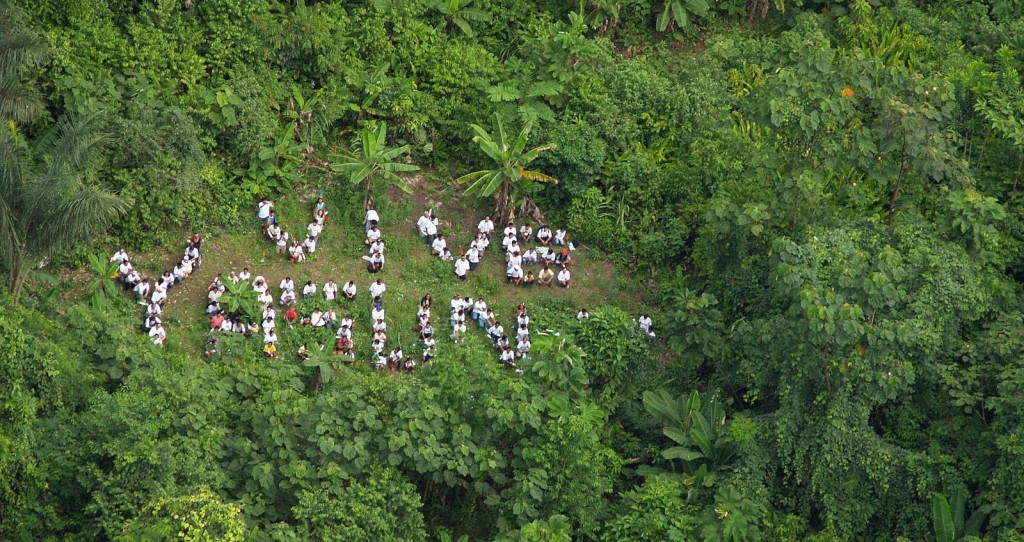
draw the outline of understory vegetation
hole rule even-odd
[[[897,541],[1024,541],[1024,4],[1021,0],[352,0],[0,0],[0,446],[0,540],[375,541]],[[309,325],[282,330],[276,359],[264,356],[259,338],[225,337],[207,358],[206,286],[217,275],[246,267],[271,279],[356,281],[362,298],[332,305],[355,316],[356,363],[296,351],[321,339]],[[367,205],[377,208],[386,240],[388,334],[417,356],[416,307],[429,291],[443,310],[454,293],[487,298],[507,327],[519,302],[530,309],[533,350],[509,369],[475,324],[461,344],[439,337],[436,359],[409,375],[372,370],[362,222]],[[495,245],[465,284],[416,236],[416,219],[427,208],[435,209],[453,252],[468,246],[482,217],[566,228],[577,247],[570,289],[507,285]],[[169,340],[161,349],[139,330],[140,306],[115,283],[107,258],[122,246],[151,278],[172,267],[194,231],[203,235],[203,267],[170,294],[164,318]],[[302,264],[287,263],[261,236],[255,202],[269,197],[287,230],[302,233],[320,195],[330,213],[317,254]],[[656,336],[638,330],[639,315],[650,314]]]

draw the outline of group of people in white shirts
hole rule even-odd
[[[508,283],[529,287],[537,284],[549,286],[555,284],[568,288],[572,282],[572,275],[568,267],[572,259],[571,253],[576,250],[565,229],[560,228],[553,232],[547,225],[542,225],[535,233],[529,222],[518,228],[511,222],[502,230],[501,245],[506,259],[506,278]],[[452,261],[456,278],[466,281],[470,272],[476,270],[495,233],[495,226],[489,215],[479,222],[477,235],[471,242],[469,248],[455,258],[443,234],[438,233],[439,220],[432,210],[426,210],[416,223],[419,233],[431,250],[432,254],[444,261]],[[543,267],[536,275],[526,267],[543,262]],[[522,250],[520,243],[527,244],[534,240],[540,245]],[[561,267],[557,273],[551,267]]]
[[[273,202],[265,197],[257,205],[257,218],[262,222],[264,235],[271,243],[275,245],[277,254],[287,254],[289,259],[293,263],[299,263],[305,260],[308,254],[312,254],[316,252],[320,237],[329,215],[323,197],[319,197],[314,207],[313,219],[307,226],[305,234],[305,240],[300,241],[298,237],[294,237],[282,228],[278,222]]]
[[[115,252],[109,261],[118,264],[118,279],[125,287],[130,289],[136,294],[140,304],[146,307],[141,328],[157,346],[164,346],[168,334],[162,323],[163,310],[168,298],[168,291],[189,276],[202,263],[201,250],[202,237],[198,234],[194,234],[189,237],[187,246],[181,260],[171,270],[165,271],[155,282],[142,276],[132,263],[128,253],[122,248]]]

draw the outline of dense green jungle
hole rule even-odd
[[[549,542],[1024,541],[1024,0],[0,0],[0,540]]]

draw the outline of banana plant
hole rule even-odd
[[[335,365],[341,362],[341,356],[334,355],[330,349],[323,348],[315,342],[309,342],[304,349],[307,357],[303,362],[303,366],[315,368],[316,372],[311,385],[313,389],[319,390],[325,385],[329,384],[332,378]]]
[[[113,298],[117,293],[118,287],[117,283],[119,264],[108,260],[103,253],[88,254],[89,267],[94,276],[87,285],[87,291],[90,295],[90,302],[94,308],[102,310],[109,309]]]
[[[471,6],[474,0],[435,0],[429,3],[429,7],[439,12],[444,17],[439,29],[447,33],[451,27],[456,27],[468,37],[473,37],[475,33],[471,26],[471,22],[488,22],[492,19],[489,13],[481,9]]]
[[[934,493],[932,497],[933,509],[933,526],[936,542],[959,542],[969,537],[977,537],[989,513],[988,507],[983,507],[976,511],[965,521],[965,497],[961,491],[953,495],[952,499],[948,499],[943,493]]]
[[[724,408],[716,396],[703,402],[698,391],[693,391],[685,401],[681,398],[676,398],[663,389],[644,392],[644,404],[647,411],[663,424],[663,433],[676,444],[662,451],[661,456],[671,462],[672,470],[651,466],[641,466],[637,472],[645,476],[663,474],[691,486],[696,485],[711,487],[717,481],[717,472],[725,469],[736,454],[735,444],[730,441]]]
[[[658,32],[663,32],[674,27],[683,28],[690,24],[691,17],[696,16],[706,16],[710,8],[706,0],[667,0],[663,5],[657,17],[656,23]]]
[[[228,314],[236,315],[244,315],[251,321],[255,321],[258,319],[260,310],[258,300],[259,295],[245,282],[234,283],[231,281],[222,281],[225,287],[225,291],[222,295],[219,301]]]

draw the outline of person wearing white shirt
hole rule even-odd
[[[447,247],[447,243],[443,235],[439,235],[432,243],[432,250],[433,254],[440,256],[444,251]]]
[[[281,227],[275,224],[270,224],[266,229],[266,235],[269,240],[275,242],[279,239],[282,233]]]
[[[515,353],[511,349],[506,347],[502,351],[500,357],[500,361],[505,364],[514,365],[515,357]]]
[[[450,301],[450,310],[453,314],[462,308],[463,308],[463,300],[461,294],[457,293]]]
[[[288,249],[288,244],[290,239],[290,235],[286,232],[282,232],[280,236],[276,239],[276,254],[284,254]]]
[[[589,313],[586,308],[581,308],[579,312],[577,314],[577,319],[580,320],[589,319],[590,317]]]
[[[188,258],[182,259],[181,266],[182,270],[183,278],[187,278],[193,272],[194,268],[194,260]]]
[[[322,312],[319,307],[316,307],[312,313],[310,317],[310,325],[314,327],[325,327],[327,323]]]
[[[374,322],[379,319],[383,320],[385,317],[385,312],[383,306],[374,306],[371,310],[371,318]]]
[[[371,297],[376,298],[382,296],[386,290],[386,286],[382,280],[378,278],[369,286],[369,290]]]
[[[389,361],[396,364],[401,361],[404,356],[404,354],[400,347],[396,347],[389,353]]]
[[[274,317],[270,317],[263,320],[262,327],[264,334],[268,333],[276,328],[276,323]]]
[[[305,241],[303,242],[303,246],[308,253],[313,254],[316,252],[317,245],[317,241],[315,237],[307,237]]]
[[[284,292],[285,291],[294,290],[294,282],[290,276],[286,276],[279,284],[280,289]]]
[[[491,339],[496,342],[504,333],[504,328],[500,323],[496,322],[488,329],[488,334]]]
[[[146,299],[149,295],[151,291],[151,287],[148,280],[143,280],[135,286],[134,290],[137,295],[140,299]]]
[[[349,329],[347,330],[351,330],[354,324],[353,321],[352,317],[349,315],[344,316],[341,321],[341,327]]]
[[[262,320],[273,319],[276,317],[276,310],[271,306],[267,306],[264,310],[262,314]]]
[[[121,277],[126,277],[133,270],[133,266],[127,258],[123,259],[118,267],[118,271]]]
[[[375,273],[379,271],[383,268],[384,262],[384,256],[382,252],[376,252],[369,258],[368,267],[368,271],[371,273]]]
[[[526,324],[520,324],[518,329],[516,331],[516,336],[517,340],[521,340],[529,336],[529,332],[528,328]]]
[[[647,334],[651,337],[655,337],[655,334],[653,330],[653,322],[651,318],[646,314],[642,314],[638,320],[639,329],[643,332]]]
[[[313,223],[308,224],[307,229],[308,236],[316,240],[319,236],[322,230],[322,226],[316,222],[311,222]]]
[[[561,270],[558,274],[556,278],[557,281],[560,286],[567,288],[571,285],[571,275],[568,269],[564,265]]]
[[[162,323],[162,320],[156,314],[150,314],[145,317],[143,324],[143,331],[148,334],[150,330],[158,324]]]
[[[454,261],[454,256],[448,248],[445,248],[443,252],[440,255],[441,261]],[[471,268],[472,266],[472,262],[470,262]]]
[[[427,233],[427,224],[431,222],[429,216],[430,212],[425,210],[423,214],[417,221],[417,225],[419,233],[421,237],[426,237]]]
[[[507,280],[514,285],[518,286],[521,282],[524,274],[522,267],[516,264],[509,264],[507,271]]]
[[[273,303],[273,298],[269,291],[266,291],[258,296],[257,301],[264,306],[269,305]]]
[[[342,288],[342,292],[345,297],[350,300],[352,300],[356,297],[357,289],[356,284],[352,281],[348,281]]]
[[[243,268],[242,272],[238,274],[238,277],[239,281],[248,282],[251,276],[251,274],[248,269],[249,268]]]
[[[283,306],[288,306],[294,303],[296,299],[296,294],[294,290],[286,290],[281,293],[279,302]]]
[[[159,346],[163,346],[166,338],[166,332],[163,327],[161,323],[157,323],[156,326],[149,330],[149,334],[154,344]]]
[[[426,230],[425,241],[430,247],[438,234],[437,224],[432,220],[426,224]]]
[[[476,270],[479,264],[480,260],[480,252],[475,246],[471,246],[469,250],[467,251],[465,256],[469,264],[469,270]]]
[[[520,239],[525,243],[529,242],[533,234],[533,230],[529,223],[527,223],[519,229],[519,233]]]
[[[475,322],[479,322],[480,318],[485,314],[487,309],[487,305],[484,299],[480,298],[474,303],[471,315],[471,317]]]
[[[125,277],[124,281],[127,286],[133,288],[141,282],[141,276],[136,269],[132,269],[129,274]]]
[[[116,251],[109,261],[112,263],[120,263],[129,259],[127,252],[121,247],[118,251]]]
[[[503,251],[507,253],[512,245],[515,241],[514,234],[506,234],[501,242]]]
[[[503,235],[507,237],[510,233],[514,236],[518,234],[518,230],[514,226],[513,222],[510,221],[503,231]]]
[[[317,292],[317,287],[312,281],[308,281],[304,286],[302,291],[303,299],[308,299],[312,297]]]
[[[470,268],[470,265],[464,254],[459,259],[455,261],[454,268],[455,273],[459,280],[464,281],[467,279],[467,274]]]
[[[483,254],[489,246],[490,242],[490,238],[486,235],[480,234],[477,238],[477,247],[479,251]]]
[[[485,235],[489,240],[494,228],[494,224],[489,215],[485,217],[478,225],[478,233]]]
[[[160,304],[155,302],[151,302],[147,308],[147,315],[152,316],[159,316],[162,312],[162,308]]]
[[[371,227],[376,225],[380,220],[379,216],[376,210],[371,208],[367,210],[364,219],[364,223],[366,230],[369,230]]]
[[[566,238],[567,232],[565,228],[559,228],[555,233],[554,240],[555,245],[565,245]]]
[[[305,256],[303,247],[296,239],[289,248],[289,252],[291,259],[291,263],[300,263],[305,260]]]
[[[372,328],[374,332],[387,331],[387,325],[384,319],[378,319],[374,321]]]
[[[530,321],[527,311],[526,313],[524,308],[522,313],[521,311],[517,316],[517,324],[521,326],[528,326]]]
[[[274,329],[272,329],[268,332],[264,334],[264,345],[271,344],[275,344],[278,342],[278,338]]]
[[[323,289],[323,293],[327,301],[332,301],[336,298],[338,290],[336,283],[331,279],[324,285]]]
[[[151,298],[151,302],[162,306],[166,302],[167,298],[167,289],[158,289],[153,292]]]
[[[520,357],[524,357],[529,354],[531,347],[531,343],[528,336],[518,341],[517,347]]]
[[[551,249],[547,249],[543,256],[544,264],[550,265],[555,263],[556,259],[556,251]]]
[[[263,222],[265,226],[269,220],[271,210],[274,206],[273,202],[265,198],[258,203],[257,217],[258,215],[259,220]]]
[[[537,253],[535,249],[531,247],[524,252],[522,256],[522,264],[536,264],[538,261],[538,257]]]
[[[379,228],[375,226],[367,230],[366,234],[367,240],[366,244],[369,245],[378,240],[382,238],[382,233]]]
[[[511,265],[522,265],[522,257],[518,251],[512,250],[514,251],[509,252],[507,256],[507,263]]]

